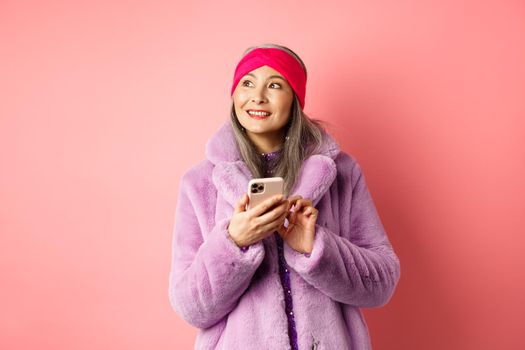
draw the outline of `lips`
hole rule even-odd
[[[264,110],[263,110],[250,109],[246,111],[249,117],[253,118],[254,119],[265,119],[271,116],[271,112]],[[268,113],[267,115],[263,114],[251,114],[248,112],[255,112]]]
[[[246,111],[249,112],[251,111],[254,112],[261,112],[272,113],[270,112],[265,110],[257,109],[250,109],[248,110]]]

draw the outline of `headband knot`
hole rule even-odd
[[[301,65],[297,59],[283,50],[275,48],[256,48],[244,56],[236,66],[231,92],[232,96],[239,81],[242,77],[251,71],[265,65],[269,66],[279,72],[288,82],[294,91],[298,98],[302,109],[304,109],[305,100],[306,84],[307,77]]]

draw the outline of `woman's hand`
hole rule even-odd
[[[318,215],[318,210],[314,208],[311,200],[302,198],[302,196],[299,195],[288,198],[289,205],[294,205],[294,209],[287,217],[289,224],[287,229],[283,224],[279,227],[278,231],[284,242],[288,244],[293,249],[301,253],[311,253],[313,249],[313,245],[315,236],[315,226]]]
[[[228,231],[233,241],[240,247],[247,246],[265,238],[282,226],[289,212],[291,205],[289,201],[283,199],[283,195],[278,195],[271,197],[252,208],[246,211],[246,206],[249,202],[249,196],[245,193],[239,200],[233,214],[228,227]]]

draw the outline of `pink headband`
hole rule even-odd
[[[238,64],[235,71],[233,83],[231,91],[232,96],[240,79],[245,75],[251,71],[262,66],[266,65],[278,71],[288,82],[294,91],[298,98],[302,109],[304,110],[306,85],[306,75],[300,63],[292,56],[283,50],[275,48],[257,48],[245,55]]]

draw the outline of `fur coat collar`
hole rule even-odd
[[[207,143],[205,151],[206,158],[215,165],[212,174],[212,180],[220,195],[233,207],[246,191],[248,183],[253,176],[246,164],[241,158],[236,142],[231,122],[227,120]],[[319,202],[325,192],[329,189],[337,174],[335,159],[340,152],[339,146],[331,135],[326,133],[320,152],[310,156],[304,160],[295,186],[291,191],[291,196],[297,194],[312,201],[314,206]]]

